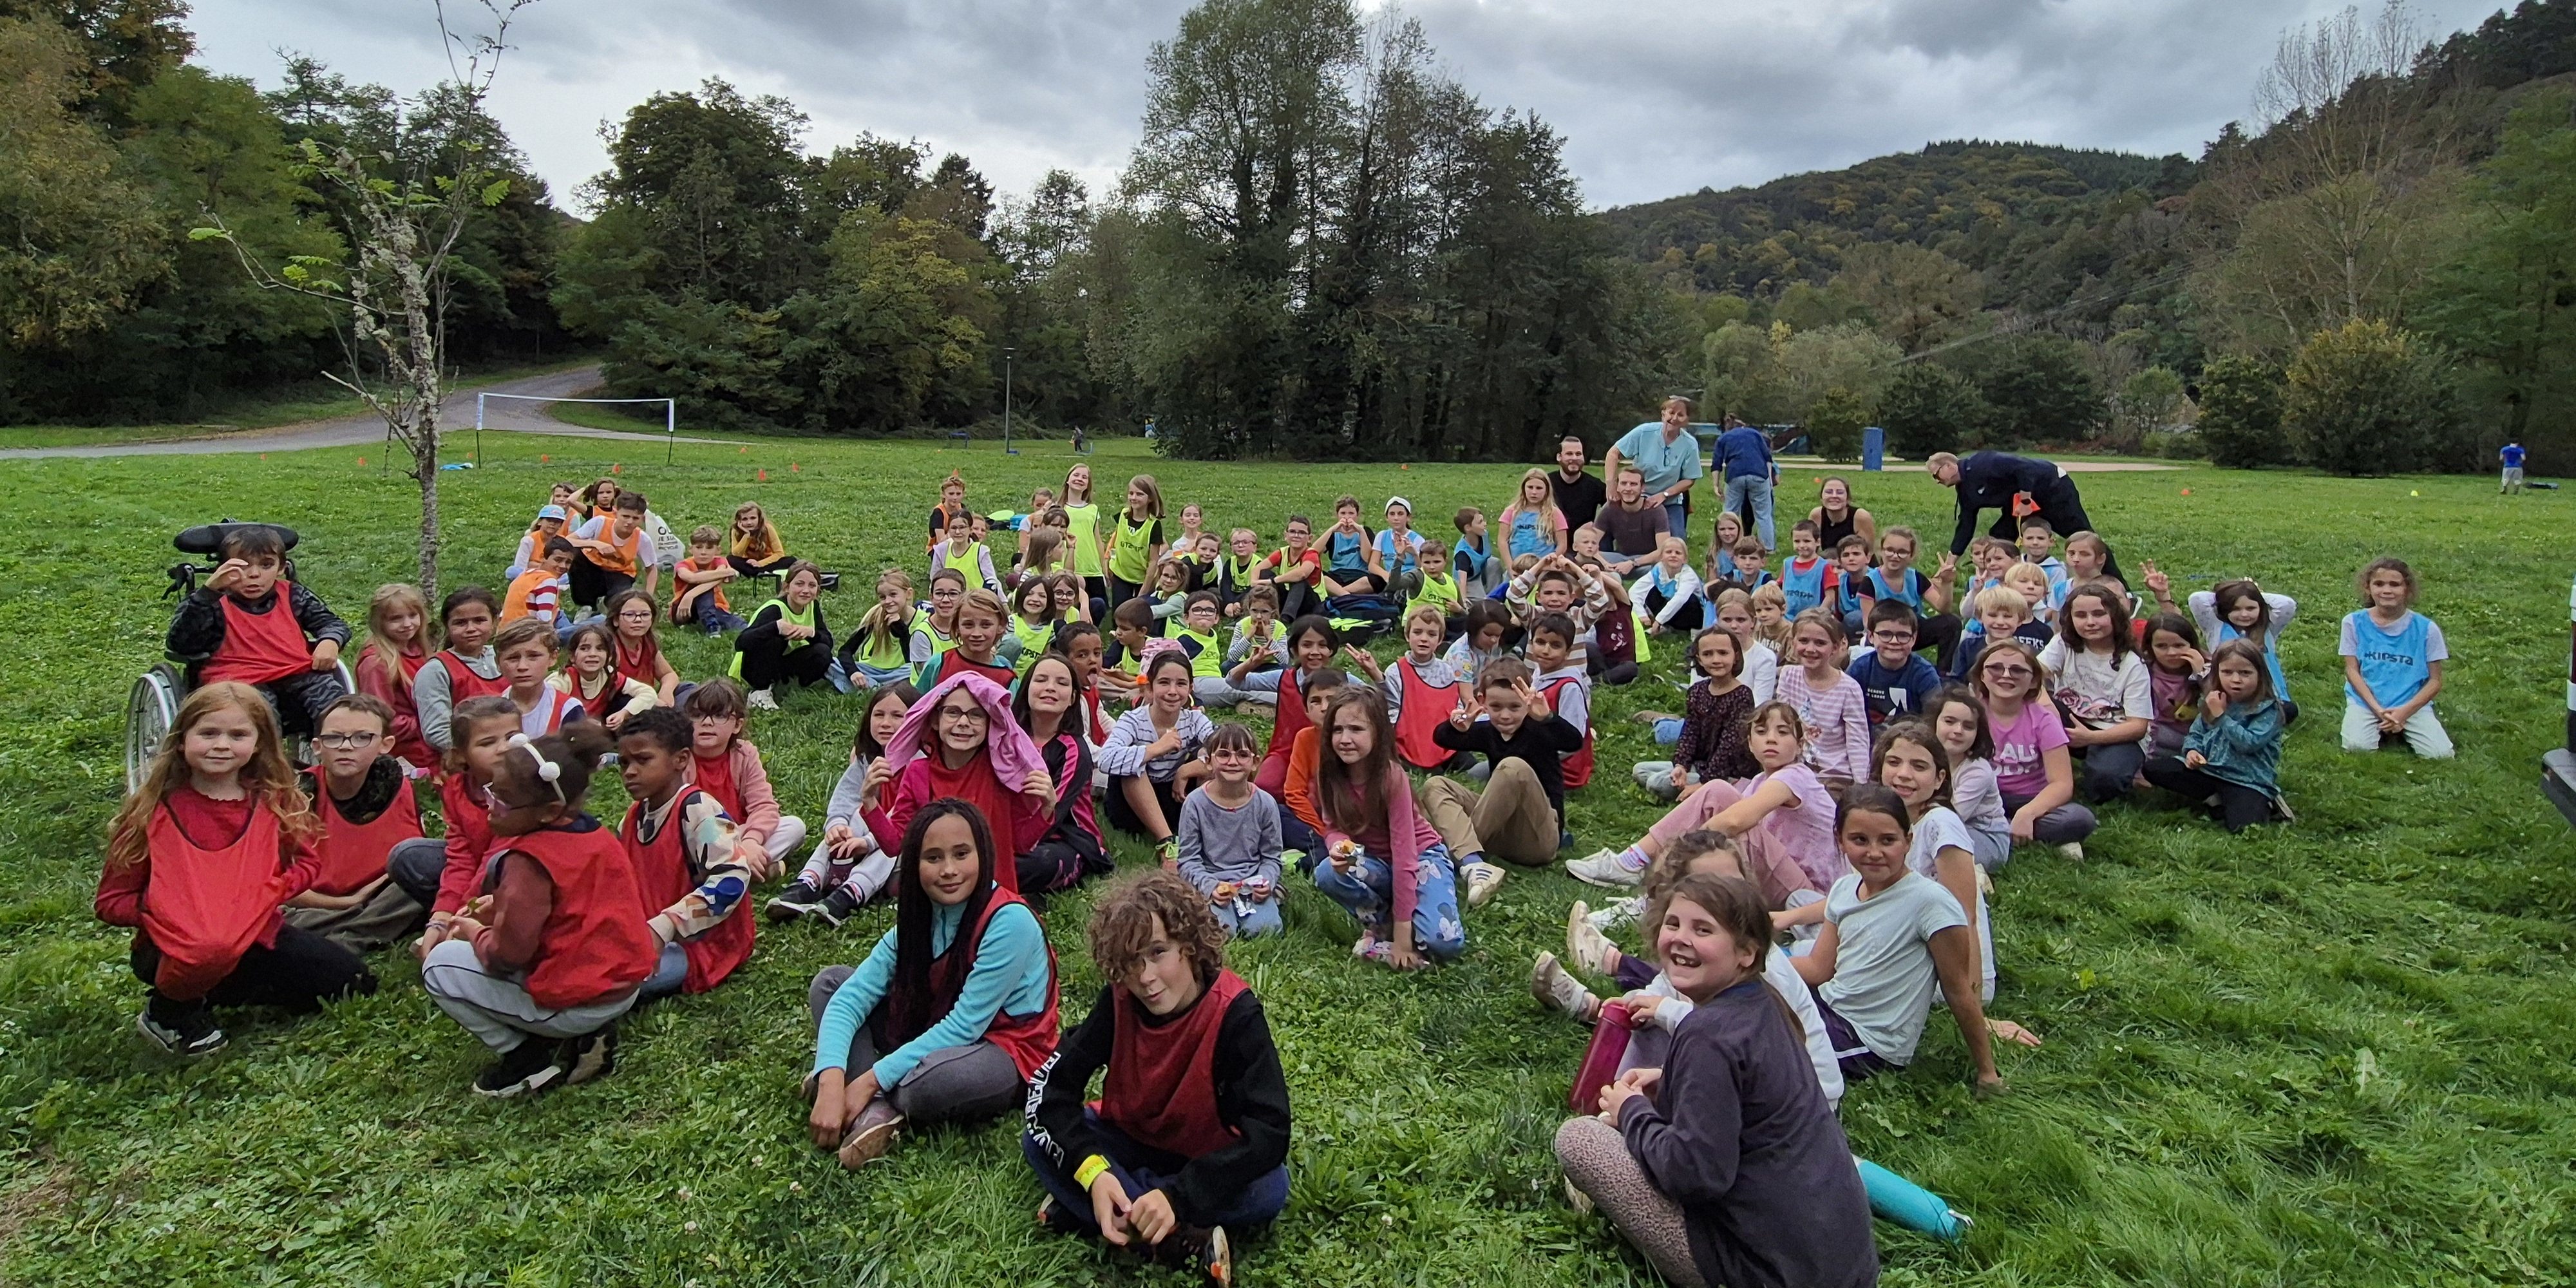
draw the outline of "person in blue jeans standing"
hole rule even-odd
[[[1603,478],[1616,481],[1623,462],[1637,468],[1643,476],[1646,504],[1664,506],[1669,532],[1677,537],[1687,535],[1689,490],[1705,473],[1696,436],[1690,432],[1692,404],[1686,397],[1675,396],[1665,399],[1659,422],[1640,423],[1617,441],[1605,456]]]
[[[1724,512],[1744,513],[1749,505],[1753,524],[1766,552],[1776,549],[1773,515],[1773,486],[1776,469],[1768,439],[1761,430],[1747,425],[1731,414],[1725,418],[1725,430],[1715,445],[1714,453],[1724,486]]]

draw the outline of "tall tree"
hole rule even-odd
[[[0,245],[0,327],[18,345],[48,343],[104,327],[164,266],[166,240],[147,192],[119,170],[117,151],[101,129],[71,111],[86,93],[82,48],[77,36],[48,18],[0,18],[0,222],[10,233]]]
[[[2494,412],[2481,427],[2480,461],[2500,439],[2527,439],[2542,425],[2554,430],[2561,444],[2576,440],[2561,428],[2576,411],[2576,98],[2560,91],[2536,95],[2514,113],[2501,146],[2471,183],[2474,220],[2459,254],[2443,269],[2438,290],[2423,311],[2428,330],[2471,362],[2470,384]]]

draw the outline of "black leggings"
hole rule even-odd
[[[359,955],[317,932],[289,925],[280,927],[273,947],[250,946],[229,974],[199,999],[174,999],[162,993],[154,982],[164,956],[145,934],[136,934],[129,955],[132,972],[150,988],[148,1005],[157,1018],[202,1011],[213,1006],[275,1006],[297,1014],[316,1012],[324,1000],[374,993],[377,981]]]
[[[748,690],[765,690],[786,679],[810,685],[826,682],[831,657],[828,651],[810,641],[789,641],[779,633],[773,622],[744,630],[736,639],[741,663],[741,681]],[[800,647],[789,648],[790,643],[799,643]]]
[[[598,605],[607,598],[634,586],[636,578],[631,574],[603,568],[585,557],[576,555],[569,573],[569,592],[573,603],[585,607]]]
[[[1108,820],[1114,828],[1133,835],[1150,837],[1150,833],[1135,809],[1130,806],[1125,796],[1125,786],[1134,779],[1128,776],[1112,776],[1109,781],[1105,804]],[[1177,788],[1175,780],[1154,780],[1147,778],[1163,814],[1165,823],[1176,835],[1184,793]]]
[[[728,556],[727,561],[730,567],[743,578],[781,574],[795,560],[792,555],[782,553],[764,561],[757,561],[741,556]]]
[[[2181,757],[2167,755],[2147,760],[2143,772],[2150,783],[2195,803],[2217,796],[2220,820],[2231,834],[2251,826],[2266,822],[2271,816],[2271,798],[2263,793],[2219,778],[2203,769],[2187,766]]]

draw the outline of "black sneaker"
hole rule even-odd
[[[1149,1257],[1157,1264],[1180,1268],[1217,1285],[1232,1285],[1231,1243],[1221,1225],[1204,1229],[1182,1226],[1169,1233],[1161,1243],[1150,1248]]]
[[[858,913],[863,901],[858,897],[851,886],[845,883],[823,896],[813,909],[816,915],[833,927],[837,927]]]
[[[557,1061],[558,1044],[530,1036],[478,1075],[472,1089],[478,1094],[495,1098],[506,1098],[540,1092],[561,1077],[565,1071]]]
[[[568,1086],[581,1084],[605,1076],[613,1071],[617,1046],[616,1024],[612,1023],[589,1034],[564,1039],[555,1051],[554,1062],[564,1071],[563,1084]]]
[[[168,1053],[185,1057],[203,1056],[222,1049],[228,1043],[225,1033],[213,1023],[210,1011],[202,1005],[163,1004],[156,998],[138,1015],[137,1028],[142,1035]]]
[[[841,582],[841,574],[834,572],[823,572],[818,574],[821,591],[837,591]]]
[[[810,883],[800,876],[765,904],[765,912],[771,920],[779,922],[790,921],[816,911],[824,896]]]

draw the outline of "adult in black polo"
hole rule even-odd
[[[2079,489],[2062,467],[2046,460],[1993,451],[1980,451],[1964,459],[1943,451],[1926,458],[1926,470],[1937,483],[1956,489],[1958,516],[1951,552],[1963,555],[1975,534],[1981,510],[1992,508],[2001,513],[1990,533],[2008,542],[2017,541],[2020,517],[2013,513],[2015,495],[2027,495],[2061,539],[2079,531],[2097,531],[2085,511]],[[2126,583],[2114,559],[2106,561],[2105,572]]]

